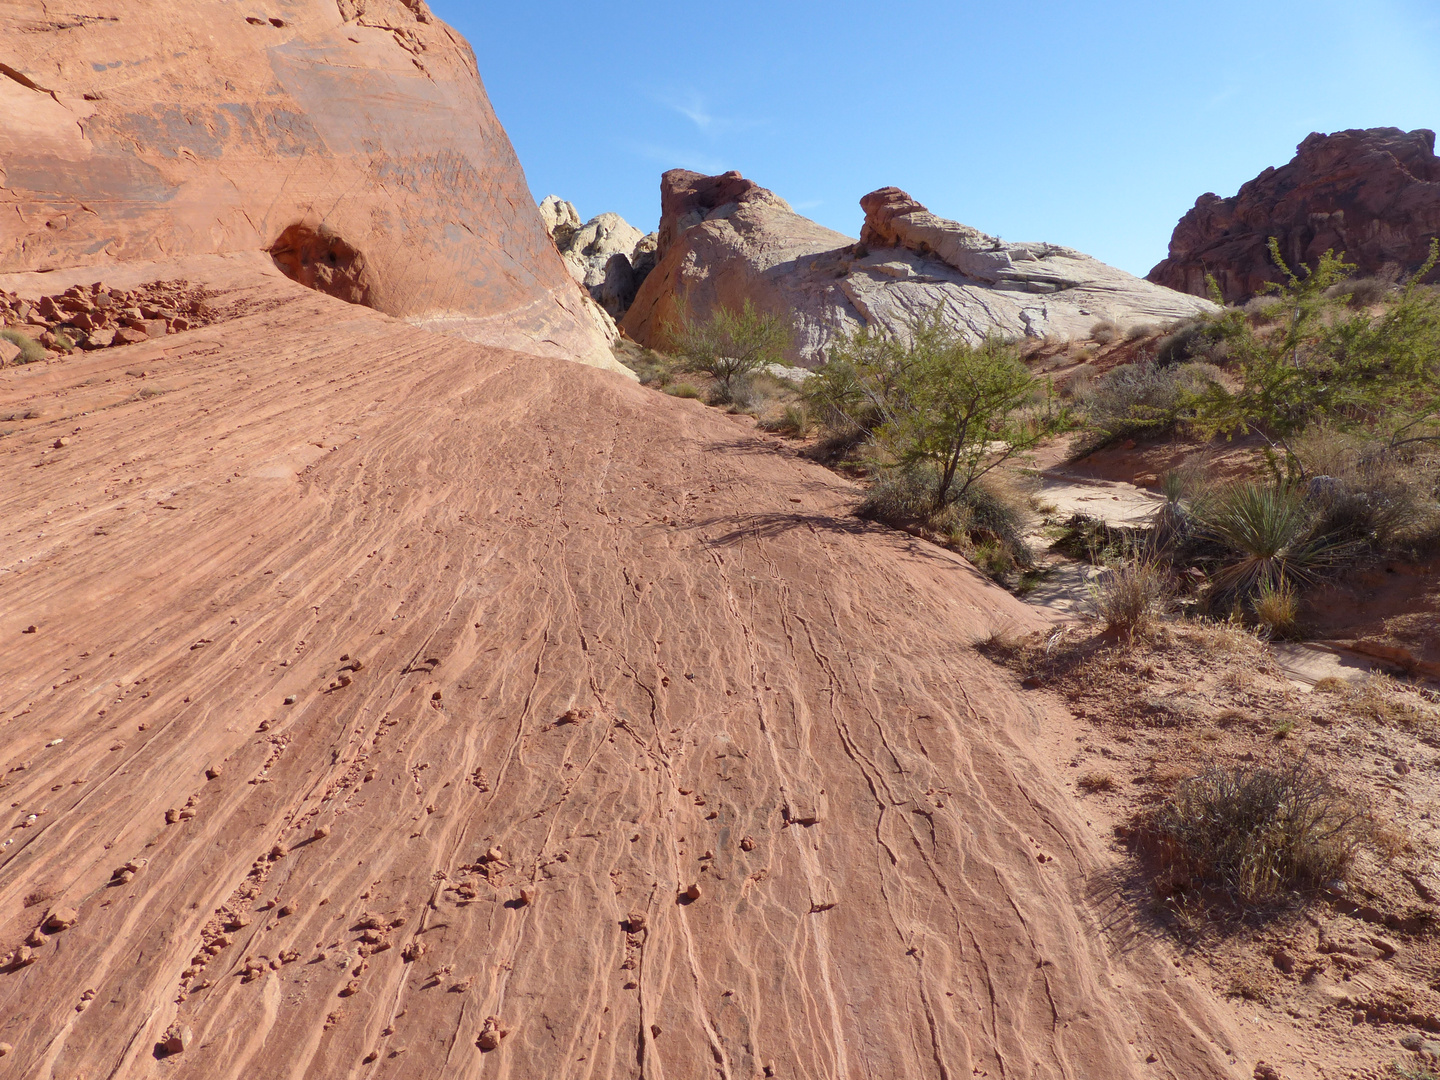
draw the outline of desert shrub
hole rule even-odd
[[[785,406],[779,417],[768,417],[760,421],[759,425],[762,430],[783,434],[793,437],[803,437],[809,429],[809,421],[803,404],[791,404]]]
[[[1253,325],[1258,327],[1267,326],[1277,321],[1282,315],[1280,298],[1271,294],[1264,294],[1251,298],[1241,309],[1242,313]]]
[[[1076,560],[1096,565],[1109,565],[1133,559],[1148,546],[1148,529],[1111,524],[1102,518],[1076,513],[1047,531],[1053,536],[1051,549]]]
[[[701,391],[688,381],[680,383],[668,385],[664,388],[666,393],[676,397],[688,399],[698,399],[702,397]]]
[[[1219,378],[1219,370],[1208,364],[1181,364],[1167,368],[1159,367],[1147,357],[1142,357],[1138,362],[1113,368],[1077,391],[1076,396],[1084,408],[1086,425],[1092,432],[1086,450],[1123,437],[1167,430],[1192,414],[1194,403],[1209,384]]]
[[[793,330],[779,315],[758,312],[747,298],[739,312],[722,306],[716,307],[703,322],[685,313],[666,329],[673,350],[681,359],[680,370],[708,375],[715,381],[714,396],[718,403],[735,403],[736,395],[747,392],[752,376],[769,364],[781,362],[793,339]]]
[[[1033,555],[1023,537],[1026,509],[1023,495],[998,483],[980,482],[961,490],[953,487],[940,507],[934,506],[935,467],[927,462],[885,470],[872,486],[856,511],[858,516],[902,528],[917,526],[938,534],[968,554],[985,571],[998,579],[1018,567],[1033,566]]]
[[[1094,342],[1101,345],[1107,345],[1121,338],[1122,332],[1120,327],[1114,320],[1106,318],[1096,322],[1090,330],[1089,339]]]
[[[1148,323],[1142,324],[1133,324],[1125,333],[1125,340],[1128,342],[1136,341],[1156,335],[1160,330],[1156,325]]]
[[[717,381],[712,385],[706,402],[713,406],[729,405],[735,412],[746,412],[754,410],[763,400],[763,396],[759,391],[754,379],[748,375],[737,375],[726,383]]]
[[[1356,308],[1370,307],[1383,302],[1389,297],[1394,283],[1379,277],[1371,277],[1348,279],[1335,284],[1325,291],[1327,298],[1342,299],[1350,306]]]
[[[1394,448],[1327,424],[1315,425],[1290,442],[1298,474],[1308,477],[1305,488],[1321,519],[1323,531],[1353,539],[1376,553],[1418,553],[1440,537],[1440,464],[1424,441]]]
[[[945,323],[938,312],[911,325],[904,339],[865,329],[834,345],[827,363],[806,383],[807,401],[826,426],[837,431],[864,431],[885,466],[907,470],[909,480],[925,475],[932,479],[931,504],[937,514],[1002,463],[1033,448],[1041,438],[1067,421],[1064,409],[1026,412],[1040,385],[1020,360],[1018,346],[993,337],[974,345]]]
[[[1083,400],[1088,390],[1093,384],[1099,373],[1094,366],[1087,364],[1080,364],[1067,374],[1063,382],[1059,386],[1060,395],[1068,399]]]
[[[1288,268],[1273,237],[1270,243],[1271,258],[1284,276],[1284,285],[1275,286],[1274,327],[1266,329],[1240,309],[1230,309],[1207,320],[1224,344],[1239,385],[1211,384],[1197,404],[1197,422],[1202,433],[1259,432],[1293,459],[1288,440],[1318,420],[1397,438],[1435,438],[1440,427],[1440,295],[1418,284],[1440,258],[1440,245],[1432,243],[1430,258],[1411,280],[1386,301],[1383,312],[1373,316],[1368,309],[1348,310],[1333,294],[1354,267],[1327,251],[1315,268],[1301,267],[1298,274]]]
[[[1083,790],[1090,793],[1107,792],[1116,789],[1116,780],[1111,772],[1103,770],[1093,770],[1080,775],[1077,780],[1077,785]]]
[[[19,364],[29,364],[45,359],[46,351],[43,346],[18,330],[12,329],[2,329],[0,333],[0,338],[10,342],[21,350],[15,362]]]
[[[1149,628],[1170,591],[1168,577],[1163,567],[1153,559],[1139,558],[1119,564],[1106,570],[1092,589],[1092,604],[1096,616],[1104,625],[1106,630],[1132,636]]]
[[[634,372],[642,385],[663,389],[673,378],[674,361],[663,354],[623,338],[611,345],[612,353],[618,361]]]
[[[1320,886],[1343,878],[1368,831],[1366,815],[1349,797],[1303,763],[1285,768],[1259,766],[1213,769],[1181,782],[1171,798],[1151,816],[1146,832],[1165,865],[1222,887],[1243,903],[1266,903],[1299,888]]]
[[[1221,332],[1215,323],[1202,317],[1182,321],[1157,342],[1154,365],[1161,368],[1168,368],[1188,361],[1214,359],[1217,348],[1222,339]]]
[[[1359,554],[1356,545],[1348,538],[1323,531],[1316,514],[1298,484],[1240,482],[1220,492],[1199,509],[1200,525],[1207,537],[1223,549],[1226,559],[1218,577],[1217,598],[1252,598],[1263,586],[1275,591],[1285,582],[1292,588],[1314,583],[1325,570],[1337,567]]]

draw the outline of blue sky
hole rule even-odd
[[[1139,275],[1164,256],[1173,225],[1203,191],[1228,195],[1266,166],[1284,164],[1308,132],[1372,126],[1440,128],[1440,3],[1435,0],[1299,0],[981,3],[964,0],[750,2],[703,5],[561,0],[526,5],[430,0],[434,11],[470,38],[493,105],[512,138],[536,198],[555,193],[574,202],[584,218],[611,209],[648,232],[659,220],[658,180],[664,168],[737,169],[786,198],[799,211],[851,236],[859,235],[861,195],[885,184],[899,185],[936,212],[1012,240],[1043,240],[1076,247]]]

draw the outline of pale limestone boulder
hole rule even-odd
[[[539,203],[540,214],[571,276],[613,319],[622,316],[634,297],[640,283],[655,263],[656,234],[645,235],[616,213],[603,213],[582,224],[574,204],[551,194]]]
[[[938,310],[945,322],[973,341],[995,332],[1009,338],[1086,338],[1101,319],[1125,325],[1169,322],[1214,308],[1206,301],[1152,284],[1071,249],[1045,244],[1007,244],[970,227],[935,216],[896,189],[883,189],[861,200],[868,214],[861,243],[796,214],[781,198],[732,172],[715,178],[675,169],[663,177],[659,264],[641,286],[621,325],[639,343],[664,349],[668,330],[687,299],[693,317],[702,318],[717,306],[738,308],[746,301],[790,319],[796,331],[788,362],[805,367],[819,366],[835,338],[866,326],[901,335],[916,320]]]

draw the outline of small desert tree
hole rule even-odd
[[[1433,242],[1430,257],[1381,316],[1349,311],[1340,300],[1327,294],[1355,268],[1330,251],[1322,255],[1316,267],[1291,271],[1272,237],[1269,254],[1286,281],[1270,288],[1278,302],[1266,311],[1273,328],[1259,328],[1237,308],[1214,317],[1214,329],[1226,344],[1241,384],[1236,390],[1213,381],[1196,402],[1200,428],[1211,432],[1258,431],[1283,449],[1293,464],[1289,440],[1309,424],[1322,418],[1335,425],[1412,431],[1434,417],[1440,401],[1440,298],[1418,284],[1434,267],[1440,251]]]
[[[770,364],[782,362],[794,335],[786,320],[776,314],[757,311],[747,298],[739,311],[719,305],[703,320],[694,318],[686,309],[669,329],[671,348],[680,356],[682,370],[706,374],[716,380],[718,399],[727,402],[733,400],[738,389],[755,373]]]
[[[1023,414],[1038,385],[1013,345],[993,336],[973,345],[935,314],[909,327],[908,340],[865,329],[840,342],[809,390],[810,399],[822,415],[868,431],[876,444],[897,466],[933,469],[932,507],[937,511],[953,499],[963,498],[975,482],[1018,453],[1028,450],[1062,421],[1059,417],[1031,418]]]

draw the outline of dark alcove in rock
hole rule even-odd
[[[296,223],[286,228],[270,247],[269,252],[280,270],[293,280],[308,287],[354,304],[372,306],[373,285],[363,254],[325,225],[314,226]]]

